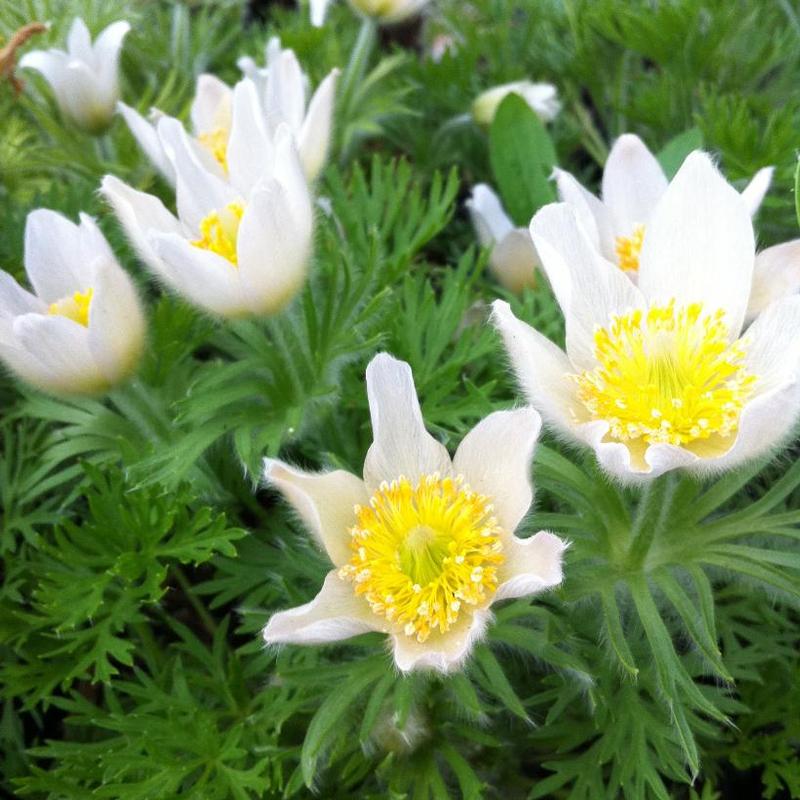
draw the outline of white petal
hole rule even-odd
[[[51,49],[47,51],[38,50],[25,53],[19,61],[19,67],[38,71],[45,79],[58,97],[61,93],[61,88],[69,57],[63,51]]]
[[[93,49],[94,66],[97,71],[98,83],[103,97],[106,103],[116,103],[119,95],[119,82],[118,78],[120,53],[123,41],[130,29],[130,24],[125,20],[112,23],[103,30],[96,39]]]
[[[146,156],[163,177],[174,187],[176,178],[174,168],[164,150],[154,125],[149,122],[130,106],[120,102],[117,106],[117,110],[121,113],[131,133]]]
[[[420,643],[414,638],[401,633],[396,633],[392,636],[394,660],[399,670],[405,673],[420,669],[432,669],[446,674],[455,671],[461,667],[475,645],[483,636],[492,615],[486,610],[476,610],[469,614],[465,614],[446,634],[432,634],[425,643]]]
[[[93,53],[90,33],[83,19],[76,16],[71,26],[67,36],[67,50],[70,56],[88,63],[92,62],[93,58]]]
[[[266,644],[323,644],[350,638],[370,631],[382,629],[382,619],[372,613],[366,601],[356,595],[351,584],[339,578],[334,570],[328,574],[318,595],[309,603],[286,611],[278,612],[272,616],[261,634]]]
[[[536,283],[536,271],[539,264],[538,257],[528,230],[524,228],[518,228],[513,230],[494,246],[490,255],[490,267],[497,280],[508,290],[518,294],[526,287],[534,287]]]
[[[272,176],[274,162],[276,157],[271,139],[266,129],[256,87],[252,80],[244,79],[235,86],[233,93],[233,119],[228,149],[228,163],[230,180],[245,197],[259,181],[267,179]]]
[[[27,274],[36,293],[45,303],[52,303],[78,291],[84,291],[89,288],[93,273],[89,265],[81,256],[81,234],[78,226],[60,214],[47,209],[36,209],[28,214],[25,231],[25,262]]]
[[[616,228],[620,235],[629,235],[637,225],[646,224],[667,187],[667,179],[656,158],[638,137],[632,134],[626,134],[617,139],[609,155],[604,171],[602,185],[602,199],[612,213]]]
[[[532,220],[530,230],[539,257],[564,314],[566,326],[566,350],[572,363],[580,369],[591,369],[597,364],[594,355],[594,336],[596,327],[606,327],[614,316],[645,305],[641,294],[622,270],[607,261],[594,249],[579,223],[573,210],[565,204],[550,204],[539,211]]]
[[[37,297],[21,287],[10,274],[0,271],[0,319],[9,319],[27,313],[46,313],[47,305]]]
[[[196,135],[204,133],[211,133],[219,129],[228,130],[231,124],[232,94],[231,88],[224,82],[212,74],[201,74],[197,79],[195,96],[191,107],[190,114],[193,129]]]
[[[298,147],[305,175],[310,182],[317,178],[327,162],[332,134],[334,105],[337,80],[341,70],[333,69],[319,86],[310,101],[305,118],[298,134]]]
[[[494,302],[491,320],[502,336],[509,359],[518,381],[527,399],[542,415],[547,422],[574,437],[573,427],[576,421],[586,415],[576,397],[576,386],[569,376],[574,372],[574,368],[565,354],[556,345],[530,326],[517,318],[512,312],[508,303],[499,300]]]
[[[349,562],[352,554],[350,546],[350,530],[355,522],[355,505],[368,505],[369,495],[362,480],[348,472],[341,470],[315,474],[299,470],[277,460],[265,459],[265,481],[280,492],[296,511],[328,555],[335,567],[340,567]]]
[[[745,333],[743,338],[746,344],[745,363],[750,373],[758,377],[755,392],[760,393],[782,387],[798,380],[800,364],[800,296],[795,295],[772,304],[760,315]]]
[[[605,258],[613,263],[616,257],[615,250],[615,230],[611,212],[596,196],[587,190],[569,173],[555,167],[553,174],[557,187],[560,200],[571,206],[593,245],[602,253]]]
[[[280,125],[275,136],[276,158],[274,177],[284,188],[291,213],[302,237],[310,236],[313,225],[313,203],[310,189],[301,164],[300,157],[295,144],[294,138],[286,125]]]
[[[93,282],[93,293],[89,314],[88,337],[89,347],[95,361],[110,385],[116,383],[131,373],[136,366],[143,348],[145,332],[145,319],[136,290],[131,279],[112,256],[96,265],[96,275]]]
[[[537,83],[525,82],[521,89],[520,94],[532,110],[545,122],[550,122],[557,117],[561,109],[557,88],[551,83]]]
[[[268,123],[273,131],[282,123],[288,124],[293,132],[298,132],[302,126],[306,105],[304,76],[294,51],[288,50],[279,50],[279,55],[271,57],[267,77],[264,107]]]
[[[753,281],[746,318],[751,319],[766,309],[771,303],[800,292],[800,239],[771,247],[757,254],[753,274]]]
[[[153,248],[150,241],[150,235],[153,231],[179,234],[183,230],[179,222],[164,206],[160,199],[132,188],[115,177],[109,175],[104,177],[101,183],[100,192],[111,205],[125,232],[141,259],[151,268],[163,273],[164,269],[162,261]]]
[[[243,292],[238,270],[231,262],[211,251],[196,247],[180,235],[155,233],[150,238],[153,249],[164,266],[159,273],[180,293],[192,302],[209,311],[227,317],[237,317],[249,313],[249,306]]]
[[[99,392],[108,388],[108,382],[100,371],[90,352],[87,329],[66,317],[54,315],[27,314],[16,318],[13,323],[13,332],[21,347],[43,365],[46,376],[46,384],[41,387],[56,393],[79,394]]]
[[[512,535],[506,537],[503,541],[505,560],[498,570],[499,585],[494,600],[502,600],[532,595],[560,584],[563,579],[562,564],[563,554],[567,546],[563,540],[549,532],[541,531],[530,538],[522,539]]]
[[[118,97],[115,92],[110,92],[102,82],[102,77],[84,62],[70,61],[64,71],[57,99],[62,110],[74,123],[91,134],[97,134],[103,132],[111,122]]]
[[[329,4],[330,4],[331,0],[310,0],[311,12],[311,22],[315,27],[319,27],[323,25]]]
[[[689,155],[671,183],[647,227],[640,259],[639,288],[650,302],[664,303],[674,298],[678,304],[702,303],[706,311],[726,310],[731,339],[737,338],[742,325],[750,292],[755,252],[753,229],[748,209],[738,192],[725,181],[706,154],[697,151]]]
[[[774,172],[774,167],[769,167],[761,168],[754,176],[742,192],[741,196],[745,203],[752,217],[757,213],[768,190],[771,184]]]
[[[424,476],[436,473],[445,476],[451,473],[451,460],[444,446],[432,437],[425,428],[410,366],[385,353],[380,353],[373,358],[367,368],[366,379],[373,434],[373,442],[367,454],[364,467],[364,480],[371,493],[384,481],[390,482],[403,476],[414,485]]]
[[[453,460],[453,469],[456,474],[463,475],[466,482],[473,491],[488,497],[500,525],[507,533],[512,534],[528,511],[533,499],[533,490],[531,482],[531,465],[534,451],[541,427],[541,418],[538,412],[532,408],[521,408],[515,410],[494,412],[484,419],[466,435],[458,448]]]
[[[274,179],[254,190],[245,209],[238,232],[237,244],[238,264],[244,300],[251,313],[274,314],[286,306],[301,288],[307,275],[311,249],[311,228],[302,220],[298,221],[293,215],[288,192]]]
[[[500,241],[514,229],[514,225],[503,208],[499,198],[487,184],[478,184],[473,189],[472,195],[466,203],[480,243],[484,248]]]

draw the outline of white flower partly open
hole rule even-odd
[[[93,134],[102,133],[110,124],[119,96],[119,58],[123,40],[131,28],[127,21],[114,22],[102,31],[93,43],[86,25],[81,18],[75,18],[67,38],[67,50],[52,49],[32,51],[25,54],[20,61],[20,68],[30,68],[39,71],[51,87],[62,113],[80,127]]]
[[[521,97],[543,122],[550,122],[559,114],[561,107],[556,87],[548,83],[535,83],[528,80],[522,80],[501,85],[490,89],[480,94],[472,104],[472,116],[476,123],[485,127],[490,126],[502,101],[510,94],[515,94]]]
[[[473,189],[472,195],[466,203],[480,243],[484,247],[491,247],[490,268],[500,283],[510,291],[518,293],[526,286],[535,286],[538,260],[528,229],[515,226],[504,210],[499,197],[485,184],[478,184]]]
[[[159,137],[176,170],[177,217],[170,213],[158,198],[134,189],[112,176],[105,176],[100,189],[112,206],[141,258],[161,280],[197,305],[225,317],[275,313],[289,302],[305,280],[312,243],[313,214],[311,197],[291,133],[286,125],[279,128],[274,139],[266,130],[254,98],[256,87],[251,81],[241,81],[234,90],[232,126],[227,154],[228,180],[224,180],[199,159],[197,151],[178,121],[167,117],[158,122]]]
[[[383,24],[393,24],[402,22],[419,13],[431,0],[349,0],[352,7],[358,12],[372,18]],[[333,0],[310,0],[311,20],[313,25],[318,27],[323,24],[329,7]]]
[[[506,303],[495,301],[493,317],[525,394],[549,424],[569,436],[591,446],[605,470],[624,479],[653,477],[679,467],[702,473],[723,470],[768,453],[791,433],[800,412],[800,296],[772,303],[742,335],[754,265],[754,238],[748,202],[724,180],[705,153],[691,153],[652,211],[641,253],[637,288],[614,263],[601,256],[570,206],[556,203],[543,208],[531,222],[532,238],[566,320],[566,353],[513,314]]]
[[[34,293],[24,290],[8,273],[0,272],[0,359],[22,379],[43,390],[57,394],[84,394],[104,391],[128,376],[137,364],[144,342],[145,321],[133,283],[116,260],[106,240],[91,217],[82,214],[79,226],[51,210],[39,209],[28,214],[25,235],[25,268]]]
[[[446,672],[458,668],[487,627],[492,602],[534,594],[561,582],[564,541],[545,531],[523,540],[513,535],[532,503],[531,461],[540,426],[540,415],[531,408],[494,412],[465,436],[452,461],[446,449],[426,431],[409,365],[381,353],[368,365],[366,377],[374,440],[366,456],[363,479],[342,470],[318,474],[304,472],[276,460],[266,460],[266,480],[287,498],[329,556],[333,566],[316,598],[306,605],[274,614],[262,632],[266,643],[317,644],[344,639],[373,630],[390,635],[396,664],[403,671],[426,667]]]
[[[202,74],[197,78],[195,94],[190,111],[192,136],[198,147],[205,151],[209,157],[207,167],[223,177],[227,172],[227,149],[232,125],[232,88],[212,74]],[[130,106],[120,102],[117,106],[132,134],[147,157],[167,181],[174,186],[176,181],[175,168],[164,147],[158,134],[157,123],[165,115],[157,109],[151,109],[151,122],[146,119]]]
[[[295,137],[305,173],[309,181],[315,180],[327,162],[333,126],[333,118],[336,84],[340,69],[334,69],[325,77],[308,101],[309,79],[303,71],[293,50],[281,48],[280,38],[274,37],[268,41],[265,51],[266,66],[260,69],[250,57],[241,57],[237,63],[242,72],[257,85],[268,131],[273,137],[281,124],[287,124]]]
[[[609,261],[625,271],[632,280],[637,280],[641,253],[651,218],[668,185],[668,180],[657,159],[637,135],[625,134],[614,143],[605,166],[602,182],[602,201],[585,189],[570,173],[557,168],[554,172],[560,199],[573,207],[593,246]],[[773,168],[767,167],[759,170],[742,193],[742,197],[751,215],[756,213],[771,183]]]

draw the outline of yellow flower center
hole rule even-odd
[[[450,629],[466,608],[486,604],[497,588],[497,568],[504,560],[499,528],[487,498],[470,491],[461,478],[441,478],[436,474],[423,477],[415,487],[404,476],[390,484],[383,482],[366,507],[356,506],[356,524],[351,530],[352,559],[339,572],[340,577],[353,583],[356,594],[364,596],[374,613],[401,627],[405,634],[423,643],[436,628],[441,634]]]
[[[200,133],[197,137],[198,141],[207,149],[219,164],[226,175],[228,174],[227,151],[230,133],[229,130],[223,127],[219,127],[207,132]]]
[[[595,331],[595,355],[600,366],[576,376],[579,398],[594,418],[610,422],[610,436],[619,441],[642,439],[649,444],[662,443],[682,445],[717,434],[725,437],[735,432],[744,403],[752,391],[756,378],[748,373],[743,363],[744,349],[742,339],[730,345],[723,311],[705,315],[701,304],[693,304],[677,309],[672,301],[665,306],[654,306],[646,312],[638,310],[613,318],[610,326]]]
[[[89,318],[89,310],[93,295],[93,289],[89,288],[84,292],[76,291],[72,296],[68,296],[49,305],[48,312],[49,315],[58,315],[66,317],[83,326],[88,328]]]
[[[623,270],[628,271],[638,271],[639,267],[640,255],[643,244],[645,229],[645,225],[637,225],[629,237],[621,236],[616,237],[616,241],[615,248],[619,267]]]
[[[238,266],[237,245],[237,239],[239,227],[244,211],[244,207],[240,202],[228,203],[222,210],[212,212],[201,221],[200,226],[201,238],[191,242],[194,246],[211,251],[225,258],[234,266]]]

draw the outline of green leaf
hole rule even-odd
[[[669,179],[673,177],[687,156],[693,151],[703,147],[704,141],[702,130],[695,126],[674,137],[662,148],[656,156]]]
[[[555,200],[555,193],[549,179],[557,160],[552,141],[543,124],[521,97],[512,93],[503,100],[498,109],[490,128],[489,145],[492,170],[505,208],[517,226],[527,226],[535,212],[544,205]]]

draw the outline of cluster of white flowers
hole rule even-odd
[[[541,269],[565,315],[566,352],[514,314],[507,302],[495,300],[492,315],[529,406],[491,413],[466,436],[453,457],[426,431],[409,365],[379,353],[367,367],[366,380],[374,440],[360,477],[340,470],[314,474],[268,459],[265,480],[284,495],[315,535],[333,565],[318,596],[304,606],[275,614],[263,630],[267,643],[320,643],[375,630],[388,634],[400,670],[428,667],[447,672],[460,665],[488,624],[492,602],[537,593],[561,583],[564,541],[544,530],[525,540],[514,535],[532,504],[531,461],[543,418],[556,432],[593,449],[604,470],[623,481],[644,481],[678,468],[701,474],[725,469],[770,452],[792,432],[800,412],[800,241],[756,252],[752,220],[770,184],[771,169],[760,170],[741,194],[726,182],[707,153],[691,152],[670,183],[655,157],[636,136],[624,135],[615,143],[604,170],[601,200],[560,169],[553,176],[561,201],[541,207],[527,228],[515,226],[488,185],[476,186],[468,206],[482,245],[492,248],[490,263],[501,284],[515,293],[532,284]],[[100,186],[139,256],[161,282],[202,308],[224,317],[276,313],[292,299],[305,279],[313,244],[313,182],[329,157],[337,69],[313,93],[294,53],[271,39],[264,68],[245,57],[238,61],[244,77],[232,88],[210,74],[198,77],[189,132],[178,120],[154,109],[149,120],[119,100],[118,60],[128,23],[113,23],[92,43],[84,22],[76,20],[68,36],[68,51],[30,52],[20,63],[45,75],[65,116],[94,134],[106,128],[117,108],[149,160],[175,191],[177,214],[158,199],[107,175]],[[146,324],[136,291],[92,218],[82,215],[79,226],[42,208],[29,214],[25,239],[25,265],[34,294],[0,272],[0,358],[23,379],[44,390],[66,394],[103,392],[133,372],[144,342]],[[547,123],[560,109],[555,87],[520,80],[483,93],[472,106],[473,119],[489,126],[503,98],[516,93]],[[418,12],[426,0],[350,0],[361,13],[389,24]],[[321,25],[328,2],[311,1],[314,22]]]

